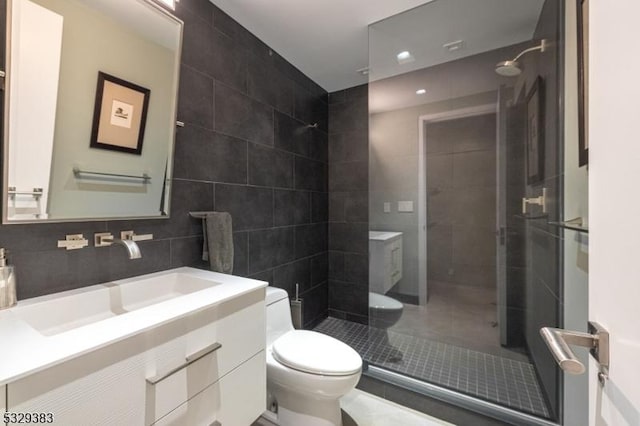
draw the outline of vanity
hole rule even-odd
[[[55,424],[72,425],[250,425],[265,409],[266,394],[265,327],[265,282],[189,268],[171,270],[26,300],[15,307],[0,312],[0,337],[4,343],[0,366],[0,392],[8,413],[51,413]]]
[[[403,273],[403,232],[369,231],[369,249],[370,257],[369,270],[371,286],[372,291],[379,294],[385,294],[402,279]]]

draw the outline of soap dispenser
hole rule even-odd
[[[16,289],[16,280],[13,266],[7,264],[6,251],[4,248],[0,248],[0,309],[7,309],[17,304]]]

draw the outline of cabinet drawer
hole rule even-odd
[[[258,302],[236,311],[237,307],[232,304],[219,306],[215,312],[203,313],[210,317],[202,321],[212,321],[202,327],[194,329],[183,336],[157,348],[158,363],[154,374],[148,374],[146,382],[146,418],[154,421],[165,415],[215,382],[239,365],[264,349],[266,340],[264,322],[265,309],[264,303]]]
[[[7,404],[8,411],[21,412],[54,412],[55,423],[67,426],[93,426],[150,425],[205,389],[244,362],[265,350],[265,318],[264,289],[260,289],[223,303],[172,321],[128,338],[84,354],[60,364],[32,374],[0,388],[6,391],[6,399],[0,391],[0,401]],[[188,363],[186,358],[195,354],[202,355],[199,359]],[[211,349],[214,342],[222,345],[217,350],[201,352],[207,348]],[[166,375],[165,379],[149,383],[146,379],[161,378]]]
[[[182,426],[186,425],[201,426],[211,426],[216,420],[223,426],[248,425],[258,418],[266,408],[266,368],[265,351],[261,352],[250,359],[222,378],[179,406],[154,424],[160,426]]]

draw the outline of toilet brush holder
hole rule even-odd
[[[296,284],[296,292],[295,299],[290,302],[291,309],[291,313],[292,321],[294,329],[303,329],[303,300],[299,298],[299,286],[300,285]]]

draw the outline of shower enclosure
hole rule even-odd
[[[336,319],[324,329],[358,348],[369,365],[369,375],[466,406],[525,424],[553,424],[562,418],[562,376],[539,334],[541,326],[562,327],[562,236],[552,223],[562,217],[563,113],[564,2],[559,0],[437,0],[371,25],[369,31],[369,315],[368,325]]]

